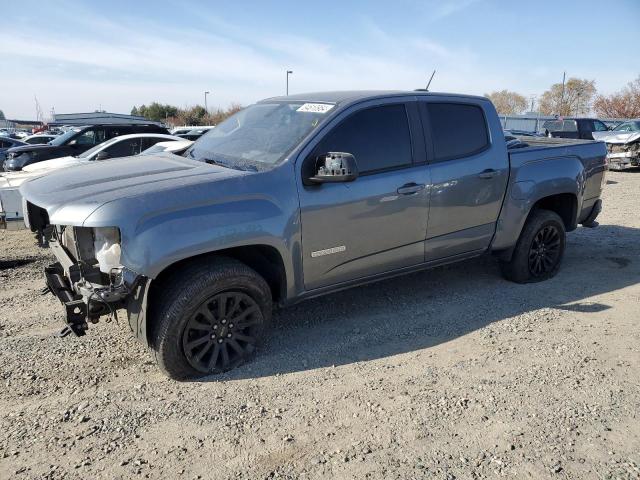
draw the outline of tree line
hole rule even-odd
[[[207,112],[204,107],[198,105],[185,108],[181,108],[166,104],[161,104],[157,102],[153,102],[148,105],[134,106],[131,111],[131,115],[141,116],[149,120],[161,122],[175,126],[182,125],[191,125],[195,126],[204,125],[216,125],[231,115],[237,112],[243,108],[240,104],[233,103],[228,107],[224,109],[220,108]]]
[[[630,82],[619,91],[609,95],[598,95],[594,80],[575,78],[570,78],[564,83],[555,83],[541,95],[538,104],[538,111],[543,115],[577,116],[588,115],[592,110],[598,117],[609,118],[640,118],[640,75],[634,81]],[[499,114],[506,115],[521,114],[528,110],[529,104],[526,97],[516,92],[507,90],[503,90],[485,94],[494,104]]]

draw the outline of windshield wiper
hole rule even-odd
[[[204,158],[203,161],[208,164],[214,165],[221,166],[225,168],[231,168],[229,169],[235,168],[227,164],[214,159]]]

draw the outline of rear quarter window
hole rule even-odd
[[[452,103],[427,103],[426,107],[429,119],[431,138],[434,152],[434,161],[439,162],[469,156],[481,152],[489,146],[489,135],[485,117],[482,109],[476,105]]]

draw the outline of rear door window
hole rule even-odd
[[[489,146],[489,134],[483,111],[479,106],[475,105],[456,103],[427,103],[426,107],[430,129],[426,136],[432,140],[434,155],[434,161],[439,162],[473,155],[482,151]]]
[[[577,122],[574,120],[564,120],[563,122],[562,131],[567,132],[577,132],[578,130],[577,126]]]
[[[345,120],[328,133],[316,148],[316,154],[322,154],[330,152],[345,152],[354,155],[358,165],[359,172],[363,174],[408,166],[412,164],[412,148],[408,117],[404,104],[394,104],[369,108],[357,112]]]

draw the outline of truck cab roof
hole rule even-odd
[[[436,92],[429,92],[422,90],[405,91],[399,90],[356,90],[352,91],[331,91],[304,93],[292,95],[271,97],[257,103],[290,102],[307,102],[328,103],[342,106],[369,100],[374,100],[378,98],[401,97],[411,96],[438,97],[444,96],[449,97],[457,97],[462,99],[489,100],[481,96]]]

